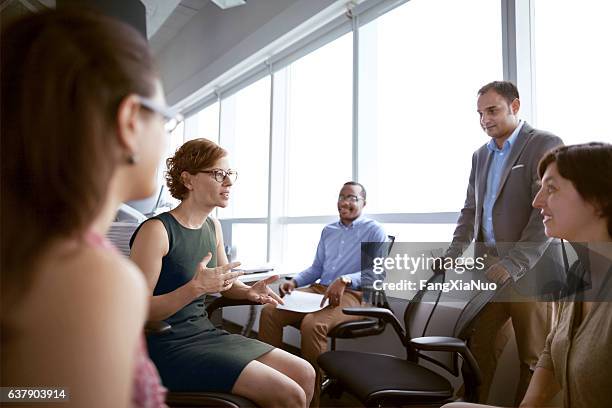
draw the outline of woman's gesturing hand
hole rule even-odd
[[[256,302],[263,304],[270,303],[276,305],[280,304],[284,304],[281,298],[271,289],[267,285],[279,279],[278,275],[272,276],[257,282],[250,287],[247,292],[247,299]]]
[[[245,273],[242,271],[232,271],[230,270],[239,266],[240,266],[240,262],[233,262],[213,268],[208,268],[207,265],[213,255],[209,252],[198,265],[194,275],[193,282],[199,294],[205,294],[222,292],[232,287],[235,280]]]

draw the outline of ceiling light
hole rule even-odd
[[[210,0],[222,9],[226,9],[246,4],[246,0]]]

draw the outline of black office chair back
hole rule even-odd
[[[406,332],[406,338],[405,345],[407,349],[407,356],[409,360],[416,361],[417,355],[411,346],[409,340],[416,337],[424,337],[430,335],[444,335],[441,333],[431,333],[429,327],[438,305],[442,292],[441,290],[429,289],[430,284],[444,283],[445,279],[445,273],[434,273],[427,281],[427,283],[423,289],[419,290],[409,302],[404,313],[404,325]]]
[[[417,361],[421,358],[439,366],[456,376],[459,374],[459,362],[457,353],[436,352],[424,354],[413,350],[409,342],[411,338],[431,336],[456,337],[468,341],[474,330],[474,322],[487,303],[491,301],[497,293],[493,291],[484,291],[462,292],[462,299],[452,299],[445,297],[441,290],[431,289],[424,289],[419,291],[409,303],[404,314],[404,321],[406,329],[406,344],[408,360]],[[435,273],[428,279],[427,284],[444,284],[449,274],[455,273],[451,270],[443,273]],[[437,310],[441,299],[445,303],[450,300],[451,307]],[[456,316],[452,314],[453,310],[457,311]]]
[[[495,296],[497,292],[486,290],[474,292],[471,297],[468,298],[457,319],[455,324],[453,336],[467,341],[471,336],[474,330],[474,323],[476,318],[483,309]],[[508,283],[505,283],[500,290],[506,287]]]
[[[372,306],[386,308],[390,310],[390,305],[386,296],[384,290],[374,290],[371,297],[370,302]],[[387,235],[387,241],[383,244],[384,246],[380,252],[386,257],[390,255],[394,245],[395,241],[395,236],[391,235]],[[380,322],[382,325],[384,331],[384,322]]]

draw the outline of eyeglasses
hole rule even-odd
[[[364,198],[353,195],[349,195],[345,196],[343,195],[339,195],[338,198],[338,202],[339,202],[347,201],[351,203],[355,203]]]
[[[151,111],[159,114],[163,117],[165,122],[164,127],[166,132],[170,133],[175,130],[178,126],[183,120],[183,116],[174,110],[166,106],[160,104],[149,98],[138,96],[139,101],[142,106],[147,109]]]
[[[227,176],[231,183],[235,183],[237,179],[238,175],[237,171],[231,169],[226,171],[221,169],[214,169],[210,170],[202,170],[198,173],[205,173],[212,174],[216,182],[223,183]]]

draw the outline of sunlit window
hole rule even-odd
[[[352,135],[352,35],[349,33],[315,51],[286,67],[288,80],[287,89],[286,163],[287,215],[293,216],[335,214],[335,199],[343,183],[351,179]]]
[[[221,218],[267,217],[269,139],[270,135],[270,77],[266,77],[221,101],[221,132],[220,145],[229,152],[230,167],[238,171],[238,179],[232,188],[229,208],[218,211]]]
[[[480,128],[476,108],[477,90],[489,81],[502,79],[501,14],[500,1],[482,0],[412,0],[366,25],[360,30],[360,90],[359,94],[360,164],[360,178],[368,189],[368,210],[373,213],[458,211],[464,202],[473,151],[489,139]]]
[[[232,252],[233,260],[241,262],[243,268],[248,268],[256,266],[260,266],[266,263],[267,247],[267,226],[264,224],[236,224],[232,224]]]
[[[315,258],[317,248],[324,225],[325,224],[292,224],[287,226],[287,244],[284,249],[283,266],[285,270],[296,273],[301,271],[312,265]]]
[[[612,133],[609,120],[612,83],[609,78],[612,71],[612,26],[609,21],[612,16],[612,3],[608,1],[592,0],[575,1],[565,0],[536,0],[534,4],[536,104],[537,126],[560,136],[566,144],[594,141],[612,141]]]
[[[198,138],[205,138],[218,143],[219,127],[219,103],[214,103],[203,109],[198,113],[187,118],[185,122],[185,141],[186,141]]]

